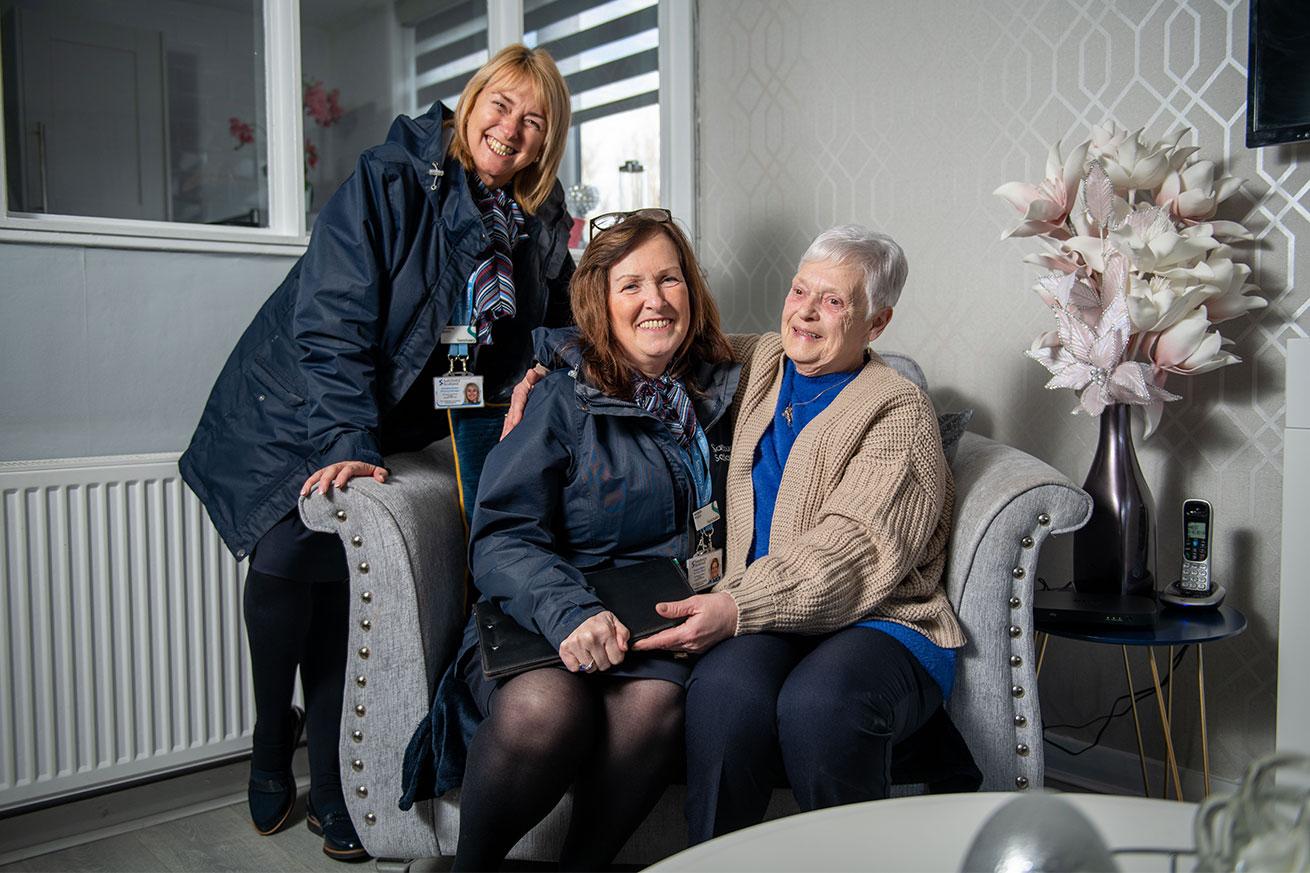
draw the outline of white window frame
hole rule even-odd
[[[192,223],[9,212],[4,148],[0,148],[0,242],[176,251],[228,252],[293,256],[303,253],[308,241],[305,220],[299,0],[264,0],[269,206],[269,226],[260,228],[218,227]],[[662,199],[696,239],[694,61],[694,6],[691,0],[659,0],[659,57],[661,81],[661,157]],[[488,0],[488,40],[491,53],[523,37],[523,0]],[[3,92],[0,88],[0,118],[3,114]]]

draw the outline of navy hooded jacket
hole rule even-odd
[[[335,462],[354,460],[381,465],[384,449],[417,448],[445,435],[445,416],[432,413],[431,384],[418,381],[434,352],[443,365],[446,352],[438,341],[490,241],[460,162],[448,154],[451,111],[437,103],[420,118],[400,117],[393,123],[386,142],[361,154],[354,173],[321,210],[307,249],[246,330],[218,376],[192,441],[179,462],[183,478],[202,501],[222,538],[238,559],[246,557],[265,532],[296,506],[299,489],[310,473]],[[531,329],[569,322],[568,283],[574,269],[567,245],[572,222],[565,209],[560,184],[525,225],[526,237],[513,248],[516,315],[494,323],[491,345],[476,350],[472,367],[484,376],[487,401],[504,401],[532,360]]]

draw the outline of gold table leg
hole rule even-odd
[[[1035,675],[1039,678],[1046,653],[1047,646],[1050,639],[1050,633],[1042,634],[1040,644],[1038,658]]]
[[[1174,664],[1174,645],[1168,647],[1169,654],[1167,666],[1168,700],[1167,710],[1170,728],[1170,735],[1172,738],[1172,733],[1171,728],[1174,721],[1173,703],[1174,697],[1174,684],[1173,680]],[[1168,799],[1167,782],[1164,796]],[[1181,797],[1176,797],[1177,800],[1181,800]]]
[[[1163,691],[1161,685],[1157,662],[1153,648],[1148,647],[1149,660],[1157,703],[1162,724],[1166,748],[1169,773],[1172,777],[1176,798],[1182,801],[1182,794],[1179,773],[1171,735],[1170,722],[1166,711]]]
[[[1136,735],[1144,792],[1145,796],[1149,798],[1151,794],[1147,771],[1144,747],[1138,710],[1133,686],[1133,682],[1127,646],[1123,644],[1121,648],[1126,676]]]
[[[1206,798],[1210,797],[1211,789],[1210,762],[1209,758],[1206,701],[1204,683],[1204,672],[1203,645],[1197,643],[1197,676],[1198,696],[1200,715],[1201,739],[1203,760],[1204,792]]]

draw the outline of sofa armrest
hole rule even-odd
[[[373,854],[391,857],[428,857],[440,854],[433,825],[433,803],[418,803],[406,814],[398,810],[404,752],[415,728],[428,714],[435,686],[460,641],[465,620],[466,546],[450,443],[446,439],[419,452],[387,457],[390,474],[385,485],[368,478],[355,478],[346,489],[311,495],[300,502],[301,517],[309,528],[341,536],[350,569],[350,638],[340,744],[341,774],[346,801],[365,847]]]
[[[1043,785],[1044,758],[1033,646],[1033,585],[1040,548],[1048,536],[1078,529],[1091,517],[1092,499],[1060,472],[1023,451],[972,433],[965,433],[952,466],[957,492],[954,524],[944,585],[969,640],[962,654],[957,681],[948,707],[984,775],[983,790],[1010,790]]]

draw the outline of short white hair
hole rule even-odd
[[[801,257],[800,264],[824,261],[859,268],[863,275],[863,284],[868,310],[866,314],[871,316],[886,308],[894,307],[899,298],[908,274],[908,264],[903,250],[899,244],[889,236],[860,225],[848,224],[833,227],[819,234]]]

